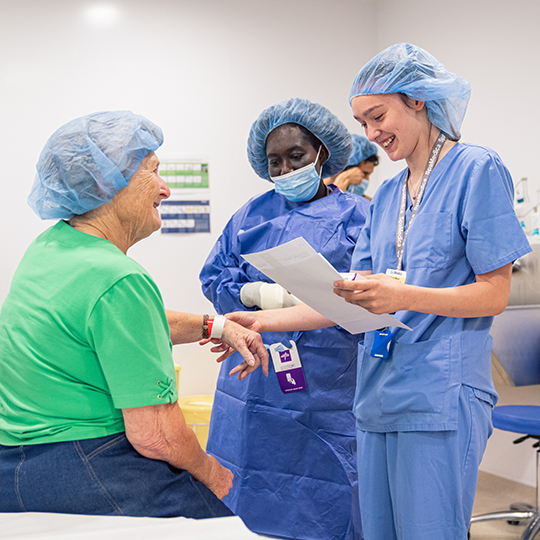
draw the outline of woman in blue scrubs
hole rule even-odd
[[[235,354],[222,365],[214,400],[207,451],[235,473],[233,488],[224,503],[254,531],[281,537],[315,540],[361,539],[357,486],[355,421],[352,410],[356,381],[358,337],[336,327],[308,332],[265,333],[262,337],[266,346],[275,349],[268,378],[259,369],[244,381],[229,377],[229,373],[242,359]],[[340,271],[348,272],[353,251],[368,211],[368,200],[324,184],[322,179],[337,174],[346,167],[351,150],[350,136],[342,122],[325,108],[306,99],[293,98],[267,108],[253,124],[248,141],[248,158],[257,175],[273,184],[271,189],[251,199],[232,216],[205,263],[200,275],[203,291],[219,313],[250,309],[282,308],[298,303],[297,299],[245,261],[240,255],[272,248],[302,236]],[[301,372],[285,369],[294,361],[301,363]]]
[[[407,168],[380,186],[371,203],[368,219],[355,248],[351,268],[367,278],[336,282],[335,294],[374,313],[393,313],[413,330],[391,328],[367,333],[361,351],[354,409],[357,423],[360,507],[366,540],[465,540],[471,516],[479,465],[492,429],[491,412],[497,397],[492,381],[490,365],[492,342],[489,332],[493,316],[503,311],[508,301],[512,262],[531,250],[513,210],[513,186],[511,176],[498,155],[490,148],[457,142],[470,93],[468,82],[450,72],[429,53],[415,46],[401,43],[384,50],[359,71],[349,95],[353,113],[370,140],[381,147],[393,161],[406,160]],[[237,321],[256,330],[307,329],[332,324],[303,305],[275,313],[234,314]]]
[[[336,176],[328,178],[324,180],[325,184],[334,184],[343,191],[347,191],[366,198],[367,200],[371,201],[371,197],[365,195],[369,182],[370,176],[379,162],[377,151],[377,147],[365,137],[355,134],[351,134],[353,149],[349,158],[349,162],[345,170]]]

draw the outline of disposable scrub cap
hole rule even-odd
[[[423,49],[408,43],[398,43],[384,50],[367,63],[356,76],[351,89],[349,101],[358,95],[402,93],[413,99],[425,102],[429,120],[453,140],[459,140],[461,127],[470,96],[470,84],[464,79],[450,72],[436,59]]]
[[[28,198],[28,204],[41,219],[67,219],[84,213],[109,202],[120,189],[127,186],[130,178],[137,170],[143,158],[149,153],[160,147],[163,141],[163,135],[160,128],[145,118],[130,111],[115,111],[94,113],[71,121],[61,127],[50,137],[41,153],[37,165],[37,173],[32,190]]]
[[[251,128],[248,140],[248,159],[255,172],[262,178],[270,180],[268,169],[268,161],[266,155],[266,140],[269,134],[280,125],[292,123],[300,125],[307,129],[321,141],[329,152],[329,157],[322,167],[322,178],[333,176],[342,171],[347,165],[351,149],[351,142],[349,132],[342,122],[326,108],[321,105],[302,98],[293,98],[281,102],[268,108],[262,112]]]
[[[366,159],[372,156],[376,156],[378,154],[376,145],[371,142],[365,137],[355,134],[351,134],[351,136],[353,147],[349,159],[348,166],[352,166],[357,165]]]

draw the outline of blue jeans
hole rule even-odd
[[[184,516],[190,518],[204,518],[234,515],[203,483],[194,479],[189,472],[173,468],[165,462],[145,458],[134,449],[123,433],[94,439],[13,447],[0,445],[0,512],[49,512],[100,515],[118,515],[160,517]]]

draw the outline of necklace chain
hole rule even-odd
[[[415,201],[416,197],[417,197],[421,182],[420,183],[416,188],[414,192],[413,192],[411,188],[411,193],[410,193],[412,201]]]

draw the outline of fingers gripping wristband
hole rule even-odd
[[[226,320],[225,316],[221,315],[216,315],[215,317],[209,318],[207,322],[208,330],[210,338],[214,338],[218,339],[222,337],[224,327]]]

